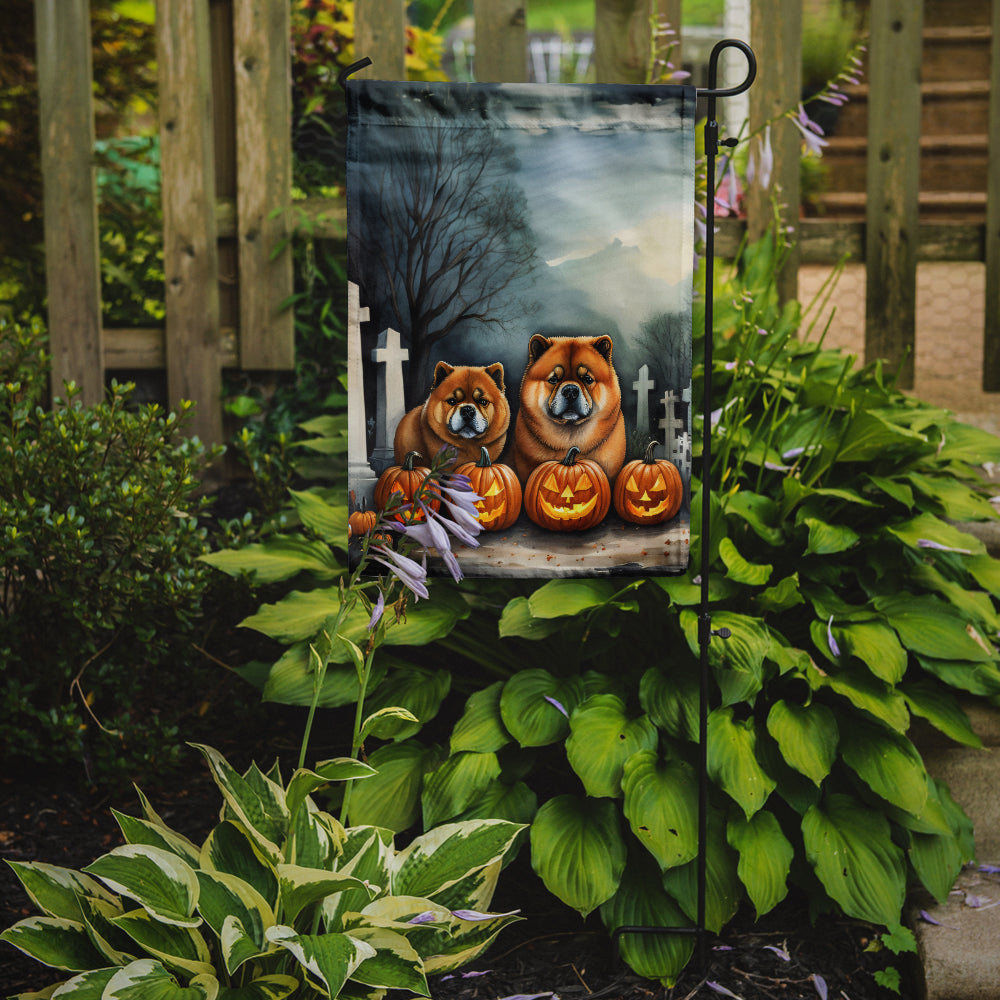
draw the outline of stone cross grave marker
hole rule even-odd
[[[632,387],[637,393],[636,428],[641,432],[646,432],[650,428],[649,415],[649,407],[648,392],[655,390],[655,382],[649,378],[649,369],[648,364],[644,364],[639,368],[637,380],[632,383]]]
[[[360,306],[360,290],[356,283],[348,282],[348,437],[349,481],[359,503],[363,498],[372,501],[375,479],[367,459],[368,449],[361,343],[361,324],[370,321],[369,308]]]
[[[379,334],[377,345],[372,351],[372,360],[380,365],[377,375],[377,402],[375,447],[371,456],[371,464],[376,474],[380,474],[394,462],[393,437],[395,429],[405,412],[404,385],[402,363],[408,360],[409,351],[401,346],[399,332],[388,327]]]

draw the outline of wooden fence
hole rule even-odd
[[[206,441],[222,441],[221,369],[280,371],[293,366],[293,317],[282,305],[292,291],[291,254],[285,247],[292,230],[289,41],[289,0],[157,0],[157,17],[166,286],[165,329],[111,330],[101,328],[87,0],[36,0],[53,384],[75,379],[87,402],[101,398],[107,369],[166,369],[169,401],[187,398],[198,402],[196,432]],[[783,295],[794,296],[799,263],[837,262],[845,253],[865,262],[867,273],[866,357],[883,357],[895,366],[910,351],[903,384],[912,384],[917,261],[986,261],[983,385],[989,391],[1000,391],[1000,143],[1000,0],[993,0],[988,189],[986,223],[920,222],[918,211],[920,56],[923,3],[916,0],[871,0],[868,95],[867,210],[864,222],[785,218],[797,232],[797,243],[781,279]],[[750,93],[751,128],[799,102],[802,0],[753,0],[751,34],[760,70]],[[680,26],[682,0],[595,0],[594,64],[599,81],[640,82],[645,80],[650,9]],[[474,0],[477,79],[514,82],[526,79],[526,0]],[[724,220],[716,246],[720,254],[732,253],[745,229],[758,236],[772,218],[772,197],[794,207],[799,203],[800,137],[791,122],[774,129],[775,168],[768,189],[747,192],[747,221]],[[356,51],[375,61],[366,74],[394,80],[404,78],[405,0],[356,0]],[[298,214],[311,218],[314,236],[343,236],[343,203],[314,201],[299,207]]]

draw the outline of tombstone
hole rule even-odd
[[[368,462],[368,426],[373,425],[371,416],[366,419],[363,382],[361,340],[361,324],[370,320],[369,309],[361,306],[359,286],[353,282],[348,282],[348,392],[351,403],[348,409],[348,479],[359,503],[364,497],[371,506],[376,479]]]
[[[377,345],[372,351],[372,360],[380,366],[377,372],[377,399],[375,421],[375,445],[369,460],[372,468],[378,476],[394,462],[393,439],[396,427],[405,413],[404,385],[402,363],[408,359],[409,351],[401,346],[399,332],[388,327],[379,334]]]
[[[648,364],[644,364],[639,368],[637,380],[632,383],[632,389],[637,392],[636,415],[636,428],[641,433],[647,433],[651,427],[650,423],[648,393],[655,389],[655,382],[649,378],[649,369]]]
[[[663,431],[663,440],[666,457],[677,466],[675,458],[678,453],[678,437],[687,431],[685,420],[679,411],[682,398],[680,394],[673,390],[667,390],[660,401],[664,409],[664,415],[659,422],[659,426]]]

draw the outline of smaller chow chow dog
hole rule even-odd
[[[499,362],[485,366],[453,366],[441,360],[435,365],[430,393],[424,403],[409,410],[399,422],[394,435],[394,458],[399,465],[410,451],[418,451],[427,463],[447,444],[457,449],[456,464],[478,460],[485,445],[492,460],[497,460],[505,445],[510,421],[510,410],[505,393],[503,364]]]
[[[520,406],[515,425],[513,464],[523,484],[534,468],[545,461],[563,459],[571,446],[577,446],[582,457],[597,461],[612,481],[622,467],[626,452],[626,435],[619,382],[612,361],[612,338],[606,335],[594,337],[565,336],[553,337],[536,334],[529,340],[529,356],[520,391]]]

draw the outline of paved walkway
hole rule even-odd
[[[1000,434],[1000,393],[983,393],[981,385],[985,296],[985,265],[981,263],[919,263],[917,277],[917,327],[914,396],[932,404],[949,409],[960,419]],[[831,311],[833,316],[826,342],[829,346],[841,347],[864,358],[865,269],[863,264],[848,264],[811,336],[817,337]],[[829,267],[807,266],[800,269],[799,296],[804,305],[812,301],[831,272]]]

